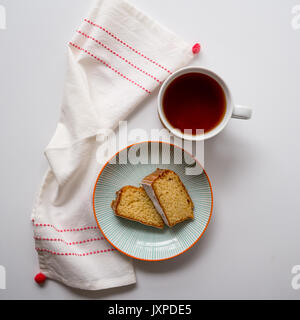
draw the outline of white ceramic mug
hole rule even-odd
[[[226,126],[231,118],[242,119],[250,119],[252,115],[252,110],[248,107],[238,105],[234,105],[231,93],[227,85],[224,80],[212,71],[205,68],[199,67],[187,67],[179,70],[174,73],[168,77],[161,87],[158,97],[158,110],[159,116],[164,126],[174,135],[183,139],[197,141],[202,141],[213,137],[222,131]],[[174,80],[180,76],[189,73],[199,73],[207,75],[214,79],[222,88],[224,92],[226,99],[226,111],[223,119],[220,124],[210,131],[206,133],[198,135],[195,135],[183,133],[178,129],[173,127],[169,122],[164,113],[162,104],[164,95],[167,88],[171,83]]]

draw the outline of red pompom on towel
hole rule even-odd
[[[34,280],[39,284],[40,284],[44,283],[47,278],[46,277],[43,273],[39,273],[35,276]]]
[[[192,51],[194,54],[198,54],[200,52],[201,48],[200,44],[198,43],[197,43],[193,46]]]

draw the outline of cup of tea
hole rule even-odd
[[[231,118],[242,119],[250,119],[252,114],[251,108],[234,104],[230,90],[224,80],[214,72],[205,68],[199,67],[187,67],[181,69],[169,76],[167,80],[163,83],[158,96],[158,114],[163,125],[172,133],[176,136],[184,139],[196,141],[202,141],[213,137],[222,131],[226,126]]]

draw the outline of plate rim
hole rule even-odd
[[[116,249],[123,254],[131,258],[143,261],[148,261],[152,262],[169,260],[181,255],[191,249],[202,237],[206,231],[209,224],[211,220],[213,209],[214,202],[212,186],[210,179],[205,170],[201,164],[192,154],[181,147],[169,142],[161,141],[155,141],[149,140],[147,141],[138,142],[127,146],[121,149],[109,159],[101,169],[99,173],[94,186],[92,203],[93,201],[93,209],[94,217],[96,221],[97,225],[105,239]],[[102,229],[98,221],[96,213],[95,204],[95,194],[98,182],[102,173],[111,160],[116,157],[119,153],[125,150],[130,148],[135,145],[143,144],[145,143],[162,143],[167,144],[180,149],[188,154],[199,164],[207,178],[209,184],[211,196],[211,208],[209,218],[206,224],[204,229],[198,238],[187,248],[181,252],[175,255],[166,258],[154,259],[148,259],[137,257],[125,252],[120,249],[110,241]]]

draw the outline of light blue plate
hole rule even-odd
[[[212,214],[213,196],[209,179],[206,173],[190,154],[178,147],[169,144],[158,142],[145,142],[128,147],[117,154],[104,166],[98,177],[94,191],[94,212],[98,225],[106,239],[117,249],[128,256],[141,260],[156,261],[169,259],[177,256],[191,248],[201,237],[207,228]],[[169,169],[177,173],[186,187],[194,203],[194,219],[179,224],[171,228],[167,226],[162,230],[122,218],[116,216],[111,208],[111,203],[115,198],[115,192],[125,185],[139,186],[142,179],[147,175],[156,170],[156,168]],[[193,175],[187,175],[185,170],[195,166],[201,174]],[[181,164],[177,164],[182,158],[186,160]],[[143,164],[139,163],[137,158],[142,159]],[[152,164],[146,164],[152,158]]]

